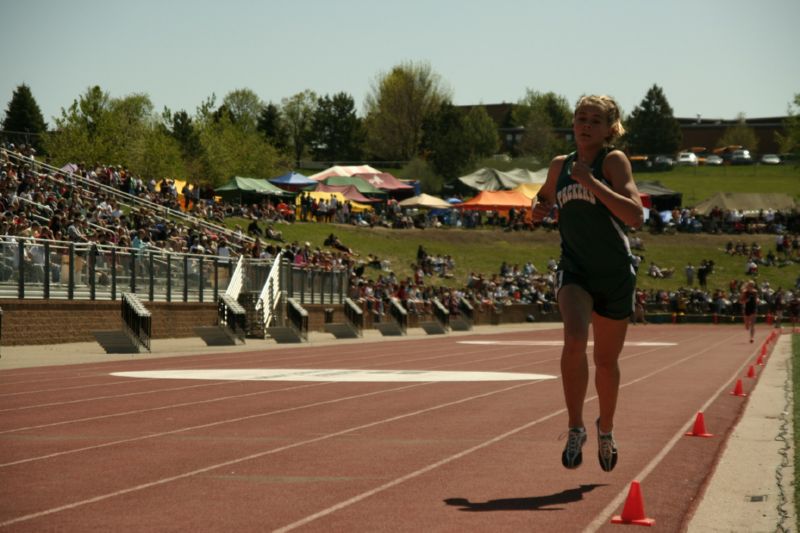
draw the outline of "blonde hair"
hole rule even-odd
[[[584,95],[578,101],[575,108],[575,114],[580,108],[589,106],[600,108],[605,115],[610,129],[610,134],[606,139],[606,143],[611,143],[622,136],[625,132],[624,128],[621,122],[621,115],[618,104],[612,97],[605,95]]]

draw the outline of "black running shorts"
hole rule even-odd
[[[556,274],[556,293],[564,286],[571,284],[577,284],[589,293],[593,301],[593,311],[599,315],[610,319],[621,320],[629,318],[634,311],[635,299],[636,276],[633,271],[623,272],[619,274],[588,277],[559,269]]]

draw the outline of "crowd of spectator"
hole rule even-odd
[[[526,209],[511,210],[506,218],[495,212],[447,210],[413,211],[402,209],[394,198],[370,211],[355,213],[350,201],[320,200],[303,193],[297,211],[291,200],[267,198],[255,203],[227,203],[214,198],[214,190],[188,181],[179,192],[175,180],[142,180],[120,165],[80,164],[57,171],[45,171],[36,165],[36,155],[31,147],[8,145],[0,151],[0,234],[6,238],[27,237],[122,247],[138,250],[151,249],[226,257],[242,254],[249,257],[269,259],[281,253],[296,266],[352,273],[351,285],[352,295],[383,313],[391,298],[399,298],[411,312],[430,312],[430,299],[435,296],[456,314],[462,297],[480,307],[510,305],[515,303],[536,304],[546,311],[555,309],[554,278],[555,262],[553,258],[542,273],[529,262],[521,266],[503,264],[495,274],[470,273],[461,289],[446,288],[440,281],[455,277],[455,265],[451,256],[427,253],[420,245],[412,276],[399,280],[388,262],[371,255],[361,258],[332,233],[319,248],[308,243],[286,242],[279,225],[303,220],[395,228],[453,226],[472,228],[487,225],[513,230],[533,229],[527,222]],[[775,232],[775,249],[764,253],[756,242],[749,244],[741,237],[726,244],[726,253],[744,258],[743,275],[756,279],[760,268],[800,263],[797,213],[777,213],[767,209],[754,217],[715,209],[705,218],[688,208],[674,210],[670,219],[676,231],[722,231],[738,235],[759,231]],[[672,291],[648,291],[636,299],[646,309],[674,312],[735,313],[738,299],[734,297],[740,281],[726,290],[708,291],[706,279],[713,271],[713,260],[705,260],[696,268],[690,264],[685,267],[687,287]],[[761,287],[766,305],[791,306],[800,287],[773,290],[767,285]],[[201,220],[222,224],[229,217],[242,217],[249,222],[245,228],[238,224],[231,233],[196,221]],[[148,202],[126,204],[126,198],[103,188],[76,182],[79,177]],[[648,274],[656,278],[671,277],[676,270],[650,263]],[[167,209],[188,213],[187,222],[178,222],[167,215]],[[640,236],[630,238],[633,250],[645,249]],[[556,214],[547,220],[548,227],[557,227]]]

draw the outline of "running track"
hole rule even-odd
[[[728,394],[740,377],[748,393],[758,378],[744,378],[767,335],[749,344],[741,327],[652,325],[631,327],[621,359],[622,383],[615,435],[621,451],[616,471],[604,474],[596,463],[595,431],[591,427],[581,468],[569,472],[559,464],[566,422],[560,379],[512,381],[438,382],[318,382],[152,379],[113,376],[112,372],[205,369],[321,368],[507,372],[559,375],[560,329],[425,337],[389,342],[364,342],[246,352],[11,370],[0,373],[0,531],[411,531],[418,532],[614,531],[635,526],[610,525],[611,514],[620,514],[631,480],[640,480],[647,516],[656,519],[656,531],[682,531],[746,399]],[[712,438],[685,437],[700,410]],[[589,426],[597,415],[597,404],[591,383],[584,415]]]

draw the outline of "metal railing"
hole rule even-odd
[[[227,287],[233,268],[233,259],[204,255],[172,253],[158,248],[144,248],[138,249],[88,243],[44,240],[20,237],[2,236],[0,240],[0,297],[24,299],[34,298],[53,299],[118,300],[123,291],[133,293],[150,301],[174,301],[193,302],[216,301],[220,293]]]
[[[133,339],[136,342],[150,351],[152,332],[151,314],[142,304],[134,294],[127,293],[123,293],[121,301],[121,310],[122,320],[126,331]]]
[[[218,324],[227,327],[238,340],[244,341],[247,332],[246,325],[246,310],[233,298],[226,294],[222,294],[219,299],[218,304]]]
[[[308,332],[309,328],[308,321],[308,312],[300,306],[300,305],[294,298],[287,298],[287,316],[291,325],[304,340],[308,341]]]
[[[449,322],[450,314],[438,298],[434,298],[431,300],[432,304],[433,316],[442,327],[448,330],[450,326]]]
[[[470,324],[474,324],[474,318],[475,312],[473,306],[466,298],[462,297],[458,301],[458,309],[462,319],[466,321]]]
[[[356,332],[359,337],[363,335],[364,323],[364,318],[363,311],[359,305],[350,298],[346,298],[344,304],[344,313],[348,323]]]
[[[281,267],[281,253],[272,262],[267,276],[260,293],[256,305],[256,311],[260,310],[262,314],[263,324],[264,331],[269,326],[275,316],[275,310],[280,303],[282,294],[280,281]]]
[[[390,300],[390,315],[398,325],[404,336],[407,332],[408,324],[408,317],[406,309],[404,309],[399,299],[392,297]]]
[[[239,256],[236,266],[231,276],[224,295],[231,297],[234,300],[238,300],[243,285],[244,271],[244,256]]]
[[[300,304],[344,304],[349,284],[349,272],[345,270],[324,270],[305,267],[297,267],[286,262],[282,275],[284,279],[282,287],[288,297],[299,299]]]

